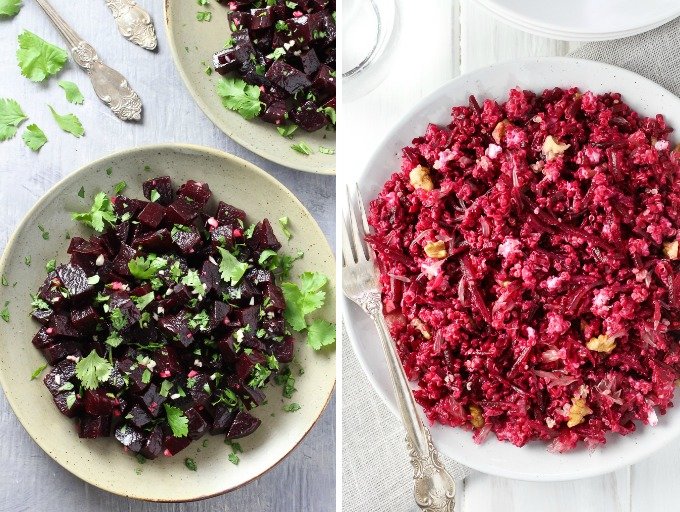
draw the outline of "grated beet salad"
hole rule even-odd
[[[535,438],[551,442],[550,449],[560,452],[575,448],[582,439],[589,447],[605,442],[608,431],[624,435],[636,430],[635,419],[653,426],[672,404],[674,387],[680,371],[680,268],[678,257],[680,214],[680,150],[669,143],[670,129],[660,114],[649,119],[630,109],[616,92],[600,95],[572,88],[547,90],[540,95],[514,88],[505,103],[470,98],[469,105],[453,107],[449,126],[429,125],[425,134],[403,150],[402,170],[392,175],[370,207],[369,221],[375,232],[369,239],[377,254],[385,313],[408,377],[419,384],[415,396],[432,422],[472,429],[475,442],[482,443],[491,431],[500,439],[521,446]]]

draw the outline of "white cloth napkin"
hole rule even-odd
[[[343,338],[343,417],[342,451],[343,512],[414,512],[418,510],[413,499],[412,473],[404,443],[404,431],[398,419],[393,416],[377,395],[363,373],[345,332]],[[680,97],[680,18],[650,32],[619,40],[586,44],[570,55],[575,57],[601,61],[629,69],[658,83]],[[470,474],[471,470],[446,457],[441,458],[455,479],[461,479]]]

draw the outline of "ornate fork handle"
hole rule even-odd
[[[107,6],[111,11],[115,19],[119,32],[130,41],[148,50],[154,50],[157,46],[157,39],[151,18],[147,11],[138,6],[134,0],[105,0]]]
[[[380,292],[371,289],[354,299],[375,322],[382,345],[386,355],[400,412],[407,432],[406,440],[414,471],[414,493],[416,501],[420,508],[427,512],[452,512],[455,498],[455,482],[440,461],[438,453],[433,444],[429,430],[422,423],[417,414],[416,405],[385,321],[382,313]]]
[[[81,38],[60,16],[47,0],[36,0],[69,44],[75,62],[88,73],[96,94],[102,101],[108,105],[116,116],[125,121],[141,119],[142,104],[138,95],[129,85],[126,79],[118,72],[103,63],[92,46]]]

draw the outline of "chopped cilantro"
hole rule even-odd
[[[128,264],[128,268],[134,277],[141,280],[148,280],[156,276],[157,272],[166,267],[168,262],[166,259],[151,254],[145,258],[143,257],[138,257],[131,260]]]
[[[67,395],[66,400],[66,405],[68,409],[72,408],[76,401],[76,396],[75,392],[72,392]]]
[[[285,48],[281,47],[279,47],[274,49],[274,51],[270,54],[266,56],[268,58],[273,60],[277,60],[284,56],[286,52]]]
[[[79,360],[75,368],[77,377],[81,382],[84,389],[96,389],[100,383],[104,382],[110,377],[113,367],[107,360],[99,356],[94,349],[88,356]]]
[[[212,17],[212,13],[209,11],[198,11],[196,14],[196,19],[199,21],[203,22],[207,22],[211,21]]]
[[[289,30],[289,26],[286,22],[282,20],[278,20],[275,25],[275,30],[283,32],[283,31],[287,31]]]
[[[0,318],[6,322],[8,323],[10,320],[10,313],[8,308],[9,304],[9,301],[6,301],[2,310],[0,310]]]
[[[237,465],[239,464],[240,460],[237,454],[233,452],[229,454],[228,457],[229,460],[232,464]]]
[[[72,213],[73,220],[80,221],[91,227],[96,231],[102,233],[105,228],[105,223],[113,224],[116,220],[116,216],[113,211],[113,207],[109,198],[104,192],[100,192],[95,197],[93,203],[89,212],[76,213]]]
[[[12,138],[16,134],[18,126],[28,118],[24,113],[19,105],[15,100],[0,98],[0,141],[4,141]]]
[[[140,297],[132,297],[133,302],[136,304],[137,308],[141,311],[145,309],[155,298],[154,292],[152,291]]]
[[[260,388],[264,386],[268,377],[271,375],[271,370],[259,363],[253,367],[251,379],[248,381],[248,385],[253,388]]]
[[[206,291],[204,285],[200,279],[199,273],[195,270],[189,270],[186,274],[181,280],[182,284],[184,284],[192,288],[192,293],[196,295],[204,295]]]
[[[278,219],[278,221],[282,231],[288,240],[292,239],[292,234],[288,227],[289,225],[289,221],[288,217],[282,217]]]
[[[37,310],[49,310],[51,309],[47,302],[45,301],[37,295],[30,294],[32,299],[31,305],[34,311]]]
[[[118,308],[116,308],[111,311],[110,316],[111,323],[114,329],[119,330],[126,326],[126,319],[123,315],[121,310]]]
[[[48,141],[48,140],[44,132],[35,124],[31,124],[26,127],[26,129],[22,135],[22,139],[28,148],[34,151],[39,151]]]
[[[123,339],[121,335],[117,332],[113,331],[109,335],[105,341],[106,344],[114,348],[119,346],[123,341]]]
[[[335,153],[335,149],[329,148],[323,146],[319,146],[319,153],[324,154],[330,155],[334,155]]]
[[[163,403],[166,413],[168,423],[173,433],[173,437],[186,437],[188,434],[188,419],[183,414],[182,410],[165,403]]]
[[[155,189],[152,189],[150,193],[150,200],[153,202],[155,202],[159,200],[161,196],[160,197],[160,193]]]
[[[189,470],[193,471],[197,471],[197,465],[194,459],[190,458],[186,458],[185,461],[185,465]]]
[[[161,396],[166,397],[168,396],[169,392],[173,386],[172,382],[168,380],[163,380],[161,384],[161,387],[159,393]]]
[[[36,369],[31,375],[30,380],[34,380],[38,378],[42,372],[46,369],[48,365],[46,364],[44,364]]]
[[[286,303],[286,308],[284,316],[293,329],[297,331],[303,331],[307,326],[304,316],[323,306],[326,294],[322,289],[328,281],[327,277],[322,274],[314,272],[305,272],[300,276],[301,286],[289,282],[285,282],[281,285]]]
[[[292,149],[299,153],[306,155],[311,155],[313,152],[306,142],[302,141],[298,143],[291,145],[291,149]]]
[[[79,119],[73,114],[67,114],[61,115],[57,113],[51,105],[48,106],[58,126],[64,131],[71,134],[77,138],[84,136],[85,131]]]
[[[142,375],[141,379],[143,383],[147,384],[151,382],[152,377],[152,373],[147,367],[142,374]]]
[[[221,253],[222,259],[219,266],[221,276],[224,281],[232,285],[236,285],[242,278],[248,268],[248,264],[240,261],[228,251],[220,247],[218,247],[219,252]]]
[[[114,185],[114,193],[115,195],[119,195],[124,191],[128,184],[124,181],[120,181],[120,182]]]
[[[8,286],[9,284],[8,280],[5,274],[3,273],[1,277],[0,275],[0,282],[2,285],[3,286]]]
[[[46,240],[49,240],[49,233],[42,225],[38,225],[38,228],[42,235],[42,238]]]
[[[65,92],[66,98],[68,102],[75,104],[83,104],[84,98],[81,92],[76,84],[72,82],[63,80],[58,82],[59,87],[61,87]]]
[[[291,403],[284,406],[283,405],[283,410],[286,412],[295,412],[301,409],[300,405],[296,403]]]
[[[0,17],[4,16],[9,17],[14,16],[19,13],[22,5],[20,0],[0,0]]]
[[[284,137],[291,137],[293,133],[297,130],[298,126],[294,124],[289,124],[289,125],[277,127],[277,130],[280,135]]]
[[[30,266],[31,264],[31,256],[29,255],[27,256],[25,256],[24,261],[26,266]]]
[[[260,90],[257,86],[248,84],[243,80],[235,78],[224,78],[219,81],[217,88],[218,95],[222,97],[222,102],[225,107],[229,109],[237,112],[245,119],[250,120],[257,116],[261,111]]]
[[[25,30],[18,36],[19,48],[16,53],[18,62],[22,75],[32,81],[39,82],[50,76],[54,75],[60,71],[68,59],[68,55],[66,51],[58,47],[47,42],[31,32]]]
[[[315,350],[320,350],[321,347],[334,344],[336,340],[336,330],[335,325],[325,320],[319,319],[315,320],[309,325],[307,333],[307,343]]]

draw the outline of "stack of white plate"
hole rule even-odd
[[[657,27],[680,16],[680,0],[495,0],[475,0],[483,7],[510,25],[536,35],[562,40],[579,41],[590,41],[618,39],[642,33]]]

